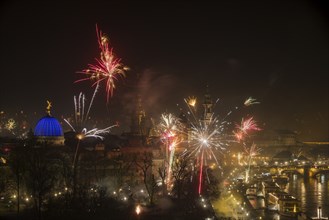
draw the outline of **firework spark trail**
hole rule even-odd
[[[248,98],[244,101],[243,106],[239,106],[241,105],[235,107],[234,109],[229,111],[225,117],[222,119],[224,120],[234,112],[238,110],[242,107],[244,106],[248,107],[255,104],[260,104],[260,102],[256,102],[256,99],[255,99],[251,97]]]
[[[255,99],[251,97],[250,97],[246,99],[244,103],[245,106],[249,106],[255,104],[260,104],[260,102],[256,102],[256,99]]]
[[[197,115],[196,117],[197,112],[196,107],[197,102],[197,98],[193,96],[192,96],[190,97],[189,97],[185,99],[184,98],[184,102],[185,102],[188,109],[187,113],[188,115],[192,115],[194,121],[197,121]]]
[[[9,118],[4,127],[14,135],[16,135],[14,130],[17,126],[17,124],[15,120],[11,118]]]
[[[237,141],[237,142],[241,142],[244,138],[244,133],[242,131],[238,130],[239,131],[233,131],[233,134]]]
[[[229,122],[224,120],[222,121],[215,117],[213,112],[207,120],[200,118],[193,109],[195,108],[195,105],[190,105],[190,99],[184,99],[188,109],[188,120],[190,129],[187,134],[189,137],[188,143],[189,145],[189,150],[182,153],[190,156],[194,155],[198,162],[193,166],[199,166],[196,170],[199,170],[198,185],[198,193],[201,194],[202,192],[202,183],[204,172],[204,167],[208,165],[208,160],[214,160],[219,168],[219,161],[215,153],[222,153],[226,148],[228,144],[228,140],[225,136],[224,133],[226,126]],[[214,104],[218,103],[219,99],[218,98]]]
[[[181,144],[181,140],[176,136],[175,135],[174,140],[171,141],[170,151],[169,162],[168,169],[167,186],[169,186],[170,189],[171,183],[173,161],[175,153],[176,147],[180,142]]]
[[[81,119],[83,122],[84,120],[84,118],[85,114],[84,116],[85,110],[85,105],[82,105]],[[83,104],[85,101],[85,96],[83,93],[82,100]]]
[[[180,123],[179,119],[177,117],[170,113],[168,114],[165,113],[161,115],[161,119],[162,119],[160,124],[160,128],[161,133],[167,136],[168,136],[169,133],[169,137],[173,132],[176,132],[180,130],[179,126],[180,127],[181,126]]]
[[[201,156],[201,161],[200,159],[201,166],[200,164],[200,169],[199,173],[200,171],[199,178],[199,183],[198,192],[200,196],[201,194],[202,184],[202,180],[203,166],[203,161],[204,151],[202,151]]]
[[[105,128],[103,129],[94,128],[90,130],[87,130],[87,128],[83,128],[80,132],[66,119],[63,120],[69,125],[69,126],[73,131],[78,133],[77,136],[77,138],[83,140],[81,139],[90,138],[98,138],[102,140],[105,138],[102,135],[108,134],[112,128],[116,127],[118,125],[113,125]]]
[[[118,125],[113,125],[105,128],[103,129],[94,128],[90,130],[88,130],[85,126],[86,121],[88,118],[92,103],[93,99],[91,101],[89,106],[88,111],[86,114],[84,113],[85,109],[85,95],[81,92],[78,97],[74,96],[74,111],[75,109],[74,115],[75,120],[73,124],[73,125],[68,121],[70,120],[64,119],[64,120],[75,133],[78,140],[75,156],[74,155],[73,167],[75,166],[76,158],[78,152],[79,144],[80,146],[80,141],[86,138],[95,138],[104,139],[103,135],[109,133],[111,129]],[[96,87],[93,97],[95,96],[98,87]]]
[[[191,137],[192,138],[191,145],[202,147],[200,146],[203,146],[212,147],[216,149],[220,149],[223,150],[223,146],[227,145],[226,144],[224,140],[220,138],[220,134],[221,136],[225,130],[225,127],[227,123],[226,121],[220,122],[216,116],[215,118],[213,114],[212,115],[207,123],[206,123],[200,119],[196,122],[191,121],[191,130],[192,128]]]
[[[78,73],[81,73],[88,76],[88,77],[77,80],[74,82],[80,82],[88,80],[96,80],[92,85],[93,86],[97,85],[103,81],[106,81],[106,85],[105,85],[107,97],[107,102],[109,102],[109,98],[113,95],[113,91],[115,88],[115,82],[119,76],[124,77],[126,71],[130,69],[123,65],[120,58],[116,58],[113,52],[113,48],[110,48],[109,39],[100,31],[96,24],[96,30],[99,48],[101,52],[100,53],[100,58],[95,58],[97,64],[88,64],[88,69],[85,69]]]
[[[86,118],[87,120],[90,112],[90,110],[92,105],[97,92],[99,87],[99,83],[98,82],[96,86],[91,100],[86,114]]]
[[[74,108],[75,118],[75,122],[79,121],[78,120],[77,115],[77,110],[78,112],[77,107],[77,105],[76,96],[74,96]]]
[[[181,154],[184,155],[192,156],[197,159],[192,170],[198,170],[199,174],[198,179],[198,193],[201,194],[203,185],[202,183],[204,173],[208,174],[205,168],[210,160],[213,160],[218,166],[220,168],[219,156],[225,151],[231,142],[236,142],[230,137],[229,132],[231,122],[227,119],[236,111],[240,109],[238,106],[228,112],[224,117],[220,119],[212,112],[212,114],[202,115],[199,116],[196,110],[196,98],[192,96],[184,99],[187,114],[183,114],[186,116],[188,126],[188,130],[181,129],[180,133],[188,136],[187,141],[189,148]],[[260,130],[252,117],[245,120],[242,119],[241,125],[237,126],[239,131],[232,131],[241,135],[245,135],[254,130]],[[212,105],[211,108],[214,109],[219,100],[218,98]],[[257,104],[251,98],[247,104]]]
[[[82,110],[82,108],[83,110],[85,105],[84,100],[84,94],[80,93],[78,99],[78,110],[77,115],[79,123],[79,126],[81,126],[83,119],[82,114],[83,116]]]
[[[78,132],[84,136],[82,137],[88,137],[103,138],[101,135],[105,134],[109,132],[111,128],[112,128],[118,125],[113,125],[108,127],[104,129],[99,129],[95,128],[91,130],[88,131],[87,128],[84,128],[84,125],[89,116],[89,112],[91,108],[93,99],[91,101],[89,106],[88,111],[86,114],[84,113],[85,109],[85,95],[81,92],[78,97],[74,96],[74,110],[75,118],[74,125],[72,125],[67,119],[63,119],[71,128],[74,132]],[[94,97],[97,91],[97,89],[96,89],[93,96]],[[80,132],[78,131],[81,130]]]
[[[74,96],[74,107],[75,113],[74,111],[75,117],[75,125],[81,127],[84,123],[88,119],[91,108],[92,107],[95,96],[98,90],[99,85],[98,83],[94,91],[91,101],[90,101],[88,109],[86,113],[85,112],[85,100],[86,100],[85,96],[81,91],[78,97]]]
[[[250,168],[252,160],[254,156],[258,155],[261,149],[259,148],[257,148],[256,144],[253,143],[249,148],[245,146],[244,147],[245,152],[248,158],[248,168],[246,170],[245,180],[248,184],[250,173]]]
[[[247,156],[248,154],[248,157],[253,157],[259,154],[261,150],[261,149],[256,146],[257,145],[253,143],[249,148],[245,146],[244,145],[244,149]]]
[[[29,125],[27,120],[27,116],[22,110],[18,113],[13,114],[15,115],[9,115],[3,111],[0,111],[0,137],[2,134],[2,132],[6,133],[5,136],[8,135],[12,135],[20,139],[24,139],[27,138],[28,130]]]
[[[191,96],[186,99],[185,100],[186,103],[190,106],[195,107],[197,102],[197,98],[193,96]]]
[[[12,119],[8,119],[7,123],[5,124],[5,128],[10,131],[12,131],[16,128],[16,124],[15,120],[11,118]]]
[[[74,111],[75,119],[75,126],[77,127],[81,127],[83,122],[83,116],[81,116],[85,113],[82,113],[82,109],[84,110],[85,103],[84,94],[81,92],[78,97],[74,96],[74,105],[75,113]]]
[[[253,131],[251,130],[257,131],[261,130],[258,126],[256,122],[253,118],[254,117],[251,117],[245,120],[243,118],[241,124],[240,128],[242,132],[247,133],[249,131]]]
[[[241,123],[236,125],[237,130],[235,131],[233,131],[233,133],[236,138],[238,142],[242,141],[245,137],[249,135],[249,132],[254,131],[259,131],[262,129],[258,127],[257,122],[252,118],[254,117],[250,117],[246,119],[242,118]]]
[[[167,188],[169,188],[171,183],[171,176],[172,164],[176,145],[180,142],[178,136],[177,138],[177,133],[180,132],[182,125],[180,121],[177,117],[172,114],[169,114],[165,113],[161,115],[161,121],[158,129],[163,141],[166,145],[166,157],[168,164]]]
[[[88,138],[98,138],[102,140],[105,138],[101,135],[104,135],[110,132],[111,129],[117,125],[113,125],[104,129],[101,129],[95,128],[88,131],[86,128],[83,128],[81,132],[78,134],[77,135],[78,141],[74,157],[73,162],[73,167],[74,167],[76,163],[76,159],[80,143],[83,139]],[[74,129],[74,127],[65,119],[64,119],[66,123],[68,123],[70,127]]]
[[[233,112],[237,111],[240,107],[236,107],[228,112],[220,121],[212,112],[210,119],[209,117],[206,122],[201,118],[196,115],[194,98],[188,97],[190,98],[184,99],[184,100],[187,105],[189,118],[188,119],[191,129],[189,135],[190,135],[189,142],[189,148],[188,152],[184,152],[184,154],[194,155],[198,159],[199,163],[199,189],[198,191],[200,195],[202,190],[202,184],[203,172],[204,166],[208,164],[208,160],[214,160],[219,167],[220,168],[218,157],[218,153],[222,154],[229,145],[230,142],[236,142],[230,138],[225,134],[228,130],[231,123],[228,119],[232,114]],[[246,120],[242,120],[242,125],[238,128],[246,133],[252,130],[259,130],[258,126],[252,117]],[[213,105],[213,110],[220,100],[217,99]],[[254,100],[249,100],[250,105]]]
[[[112,126],[102,129],[95,128],[88,131],[86,128],[83,128],[82,131],[77,134],[78,141],[74,157],[73,163],[73,167],[74,167],[76,163],[76,159],[79,147],[81,140],[85,139],[86,138],[98,138],[102,140],[105,138],[101,135],[104,135],[110,132],[111,129],[117,125],[112,125]],[[72,125],[65,119],[63,120],[74,130],[72,131],[76,131]]]

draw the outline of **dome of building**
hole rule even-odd
[[[58,120],[50,114],[51,102],[47,101],[48,104],[47,109],[47,115],[41,118],[38,122],[34,130],[34,135],[36,138],[37,143],[41,144],[50,145],[59,145],[63,146],[64,144],[64,137],[62,127]]]
[[[56,118],[49,115],[46,115],[46,116],[40,119],[37,124],[34,130],[34,135],[37,136],[50,137],[54,137],[63,136],[63,131],[61,126],[59,122]]]

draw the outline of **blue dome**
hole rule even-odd
[[[55,137],[59,136],[63,136],[63,131],[61,126],[57,119],[51,116],[48,115],[40,119],[36,126],[34,130],[34,135],[37,136]]]

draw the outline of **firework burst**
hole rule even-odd
[[[165,113],[161,115],[161,120],[158,129],[163,141],[167,141],[171,139],[170,138],[174,137],[177,133],[181,131],[182,126],[179,118],[178,118],[174,115],[170,113],[169,114]]]
[[[218,158],[219,157],[218,152],[221,153],[226,149],[227,145],[227,141],[223,134],[225,123],[221,124],[216,117],[211,117],[207,122],[200,120],[196,122],[192,122],[189,134],[190,134],[189,139],[189,149],[188,153],[191,155],[195,155],[197,159],[197,163],[195,164],[199,166],[199,180],[198,193],[201,194],[202,188],[202,183],[204,166],[208,166],[208,161],[215,161],[220,168]]]
[[[244,146],[244,150],[246,155],[248,156],[246,157],[252,158],[260,153],[261,149],[256,146],[257,145],[253,143],[250,147]]]
[[[243,140],[250,132],[254,131],[258,131],[262,130],[258,127],[257,122],[252,118],[254,117],[250,117],[246,119],[242,118],[241,123],[242,124],[236,124],[236,126],[237,130],[232,132],[234,135],[239,142]]]
[[[172,167],[173,159],[175,153],[175,149],[176,147],[182,140],[178,134],[179,133],[180,133],[182,129],[182,125],[179,118],[178,118],[172,114],[169,114],[165,113],[161,115],[160,125],[159,123],[158,133],[160,134],[162,142],[165,144],[166,158],[168,166],[167,177],[167,188],[169,188],[171,184]]]
[[[78,141],[74,158],[73,165],[74,166],[75,166],[76,158],[78,152],[80,141],[84,140],[86,138],[97,138],[101,139],[105,138],[103,136],[109,133],[113,127],[117,126],[118,125],[113,125],[105,128],[103,129],[94,128],[90,130],[88,130],[85,126],[86,121],[89,119],[89,112],[91,108],[92,102],[91,100],[90,104],[86,113],[85,102],[85,95],[81,92],[78,97],[74,96],[74,122],[70,123],[68,119],[63,119],[76,134]],[[97,86],[92,99],[93,100],[97,90]]]
[[[230,135],[231,125],[233,123],[228,120],[232,115],[233,112],[238,110],[240,107],[236,107],[221,118],[219,116],[215,116],[214,110],[219,100],[218,98],[213,104],[208,93],[205,97],[205,103],[202,104],[205,108],[202,115],[200,117],[195,110],[196,98],[192,98],[190,97],[184,100],[187,105],[188,111],[187,110],[189,128],[188,135],[188,150],[184,152],[192,156],[193,154],[196,159],[195,167],[198,167],[199,175],[198,193],[201,194],[202,190],[203,174],[208,170],[203,168],[207,166],[214,161],[220,169],[220,159],[232,143],[237,141]],[[260,130],[252,116],[246,119],[247,120],[242,119],[241,124],[237,126],[237,131],[233,131],[234,136],[239,140],[241,140],[252,131]],[[256,104],[255,99],[250,98],[249,101],[243,105],[249,106],[252,104]],[[254,152],[255,148],[252,148],[252,152]]]
[[[16,127],[16,121],[14,119],[10,118],[10,120],[9,118],[6,124],[5,123],[5,128],[10,131],[12,132]]]
[[[258,104],[261,102],[256,102],[256,99],[255,99],[251,97],[250,97],[246,99],[244,103],[245,106],[249,106],[254,104]]]
[[[209,94],[206,94],[204,103],[201,104],[204,108],[203,111],[197,112],[197,99],[193,96],[184,99],[185,107],[180,107],[182,117],[183,117],[182,121],[170,114],[162,115],[162,122],[160,123],[162,140],[167,143],[169,139],[172,143],[176,142],[173,140],[179,140],[175,146],[185,143],[186,148],[180,156],[186,156],[189,158],[194,158],[192,164],[192,171],[197,171],[198,175],[197,179],[198,185],[198,193],[202,194],[204,180],[208,180],[208,184],[210,181],[207,172],[207,167],[213,167],[215,163],[221,170],[221,159],[231,143],[236,142],[235,138],[231,136],[232,132],[232,123],[228,120],[232,115],[233,112],[238,110],[240,107],[236,107],[221,117],[215,115],[214,110],[219,100],[218,98],[213,103]],[[252,131],[260,130],[252,116],[246,119],[247,120],[242,119],[240,124],[233,128],[234,135],[239,137],[240,141],[241,140]],[[247,103],[243,103],[243,105],[248,106],[255,104],[254,99],[250,99]],[[174,149],[168,143],[166,150]],[[181,140],[177,138],[181,136]],[[175,151],[170,151],[171,153]]]
[[[27,137],[28,129],[28,125],[27,118],[26,114],[22,111],[13,115],[8,115],[4,112],[2,110],[0,113],[0,135],[8,136],[6,135],[12,136],[12,135],[16,137],[21,139],[25,139]]]
[[[247,157],[248,168],[246,169],[245,182],[249,182],[250,171],[250,167],[252,162],[252,159],[259,154],[261,149],[256,146],[257,145],[253,143],[250,147],[244,146],[245,153]]]
[[[103,81],[107,82],[106,83],[106,87],[107,101],[108,102],[111,95],[112,97],[113,92],[116,87],[115,82],[120,77],[124,77],[126,71],[130,69],[121,63],[121,59],[116,57],[111,47],[107,36],[100,31],[96,24],[96,30],[100,52],[100,58],[95,58],[97,64],[88,64],[88,68],[78,72],[88,76],[74,82],[79,82],[87,80],[91,80],[94,81],[93,86],[97,85]]]
[[[205,108],[202,114],[200,116],[196,111],[196,98],[190,97],[184,100],[186,104],[187,108],[187,115],[186,113],[188,123],[187,124],[188,128],[182,131],[187,137],[186,141],[188,145],[187,149],[183,153],[190,157],[195,158],[193,170],[199,170],[198,183],[198,193],[201,194],[202,188],[203,177],[206,172],[207,175],[207,169],[205,169],[210,163],[215,162],[220,169],[220,163],[219,159],[227,147],[230,141],[228,137],[225,133],[227,127],[230,123],[225,119],[231,113],[228,113],[221,121],[217,115],[216,117],[212,110],[218,102],[219,100],[218,98],[214,104],[211,100],[209,96],[207,96],[207,103],[202,103]]]
[[[185,101],[189,106],[194,107],[195,107],[197,102],[197,98],[193,96],[191,96],[186,99],[185,100]]]

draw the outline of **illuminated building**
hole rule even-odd
[[[43,117],[40,119],[35,127],[34,132],[34,136],[36,137],[36,141],[38,144],[53,145],[58,145],[63,146],[64,144],[64,137],[62,127],[57,119],[50,114],[51,103],[49,102],[48,101],[47,111],[47,115]]]

